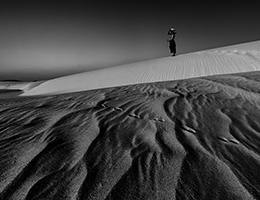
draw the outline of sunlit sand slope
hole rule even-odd
[[[218,74],[222,74],[243,72],[260,70],[260,41],[253,42],[204,51],[181,55],[174,57],[170,57],[153,60],[108,68],[72,75],[50,80],[43,83],[38,86],[26,91],[22,96],[38,95],[45,94],[57,94],[95,89],[134,84],[162,81],[177,80],[187,78],[204,76]]]
[[[59,199],[66,200],[137,200],[194,199],[198,200],[231,199],[241,200],[260,199],[260,71],[240,74],[216,76],[158,83],[141,84],[75,93],[34,98],[21,98],[0,102],[0,199],[25,200],[55,200]]]

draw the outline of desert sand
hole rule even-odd
[[[113,67],[76,74],[39,82],[34,82],[26,92],[20,96],[23,96],[57,94],[87,90],[99,89],[127,85],[165,81],[177,80],[196,77],[220,74],[227,74],[260,70],[260,41],[246,43],[224,47],[186,54],[175,56],[177,57],[168,57]]]
[[[60,83],[64,83],[77,75],[42,82],[42,84],[29,87],[21,96],[0,99],[0,199],[7,200],[73,200],[149,200],[183,200],[234,199],[239,200],[260,199],[260,84],[259,45],[259,41],[245,45],[236,46],[237,51],[222,49],[183,55],[183,57],[200,57],[203,64],[197,71],[190,72],[185,79],[178,77],[174,80],[162,80],[154,81],[161,73],[150,74],[150,82],[145,79],[148,75],[137,77],[130,83],[93,89],[85,88],[79,83],[70,88],[62,87]],[[228,65],[223,65],[223,59],[212,60],[212,55],[220,54]],[[177,62],[179,58],[184,62],[191,62],[177,56],[164,63]],[[179,71],[186,65],[180,63]],[[193,65],[199,66],[198,58]],[[91,87],[98,86],[90,82]],[[141,67],[139,72],[146,71]],[[88,73],[78,75],[84,77]],[[100,74],[104,72],[92,72]],[[163,58],[160,63],[167,59]],[[168,77],[169,73],[162,78]]]

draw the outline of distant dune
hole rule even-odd
[[[259,41],[239,46],[228,47],[204,52],[198,52],[172,58],[165,58],[141,63],[132,71],[135,65],[130,65],[111,68],[104,71],[97,70],[94,77],[86,73],[55,79],[33,85],[27,83],[23,95],[0,100],[0,199],[7,200],[154,200],[260,200],[260,88]],[[134,72],[133,77],[123,78],[115,75]],[[113,71],[115,80],[105,79],[105,74],[108,70],[107,76],[111,78]],[[101,87],[104,83],[112,84],[98,90],[92,87]],[[104,81],[99,86],[98,79]],[[231,72],[250,71],[241,73]],[[115,87],[119,83],[123,85]]]
[[[13,79],[14,80],[0,80],[2,82],[23,82],[21,80],[17,80]]]

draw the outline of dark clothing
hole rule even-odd
[[[173,35],[172,39],[168,40],[169,43],[170,53],[172,53],[174,57],[176,53],[176,44],[174,39],[175,35]]]
[[[169,44],[170,52],[174,54],[175,56],[176,52],[176,44],[174,40],[174,38],[170,40],[169,39]]]
[[[169,41],[168,39],[169,44],[170,54],[171,52],[173,57],[174,56],[176,55],[176,44],[174,38],[175,40],[175,36],[177,32],[174,28],[172,28],[168,31],[168,35],[171,35],[171,39]]]

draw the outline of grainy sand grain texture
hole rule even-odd
[[[260,199],[260,72],[249,72],[247,73],[231,74],[189,79],[139,84],[57,95],[36,97],[23,97],[0,100],[0,199],[7,200],[146,200],[191,200],[226,199],[247,200]]]
[[[248,43],[182,55],[92,71],[40,82],[0,82],[0,200],[205,200],[260,200],[260,41]]]

